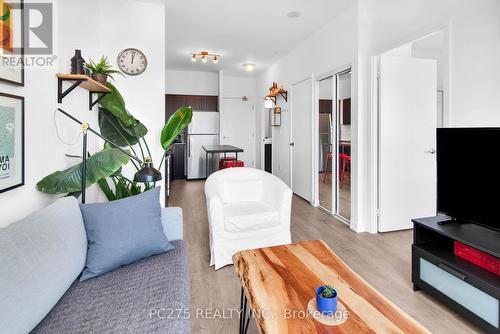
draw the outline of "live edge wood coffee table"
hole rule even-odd
[[[281,333],[348,333],[352,334],[365,333],[429,333],[426,329],[382,295],[348,267],[323,241],[318,240],[273,247],[242,251],[233,256],[235,270],[242,283],[240,326],[240,333],[246,333],[252,315],[261,334]],[[315,295],[315,288],[325,284],[331,284],[338,292],[338,301],[343,304],[348,312],[348,319],[342,324],[335,326],[323,325],[308,314],[308,303]],[[247,302],[249,309],[247,313]]]

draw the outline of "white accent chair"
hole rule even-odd
[[[210,175],[205,184],[205,191],[208,215],[211,257],[210,266],[215,265],[215,270],[233,263],[232,256],[239,251],[291,243],[290,223],[292,192],[290,188],[277,177],[262,170],[250,168],[239,167],[220,170]]]

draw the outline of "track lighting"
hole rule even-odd
[[[201,57],[201,61],[203,64],[207,64],[209,59],[210,58],[211,58],[214,64],[218,64],[220,59],[220,55],[212,53],[210,53],[207,51],[202,51],[198,52],[194,52],[190,53],[191,57],[191,60],[193,63],[196,62],[198,57]]]

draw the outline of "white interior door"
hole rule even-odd
[[[221,98],[220,115],[220,143],[223,145],[232,145],[243,149],[244,152],[238,154],[238,159],[243,161],[246,167],[255,167],[255,111],[253,98],[244,101],[240,98]]]
[[[291,187],[294,193],[312,203],[313,191],[313,134],[313,98],[312,79],[308,78],[293,85],[291,91],[291,140],[290,144],[291,148]]]
[[[431,216],[436,214],[436,157],[434,153],[436,145],[436,83],[436,60],[410,58],[390,56],[381,56],[380,63],[379,158],[379,217],[378,226],[380,232],[408,229],[412,227],[411,219],[416,217]]]

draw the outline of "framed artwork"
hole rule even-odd
[[[0,93],[0,193],[22,186],[25,182],[24,161],[24,97],[8,94]]]
[[[19,86],[24,86],[24,0],[0,0],[0,82],[3,82]]]

